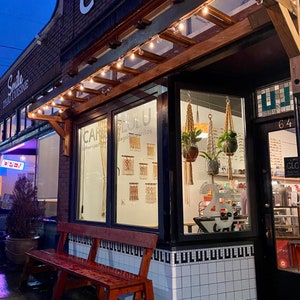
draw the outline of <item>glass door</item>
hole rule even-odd
[[[257,298],[266,299],[296,299],[294,295],[300,295],[300,246],[299,223],[300,170],[298,156],[296,132],[293,117],[281,120],[259,125],[257,140],[257,151],[262,154],[256,160],[257,162],[258,180],[257,184],[259,188],[257,204],[258,204],[258,216],[262,226],[258,229],[262,238],[258,240],[262,248],[261,265],[257,264],[258,292],[264,296]]]
[[[290,129],[274,131],[268,133],[268,137],[270,156],[270,163],[272,179],[271,183],[272,191],[272,205],[275,243],[277,263],[277,269],[288,272],[299,272],[300,262],[299,216],[298,195],[300,195],[299,163],[298,158],[295,128]]]

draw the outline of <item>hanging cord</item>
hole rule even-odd
[[[185,130],[186,132],[190,132],[193,131],[194,127],[194,124],[193,115],[191,102],[189,99],[189,102],[187,106],[186,119]]]
[[[231,109],[230,100],[227,96],[226,99],[226,112],[225,117],[224,132],[229,131],[234,131],[233,121],[232,116]],[[228,158],[228,180],[233,180],[232,171],[231,154],[227,154]]]
[[[214,143],[213,129],[212,116],[210,113],[208,116],[209,121],[208,122],[208,129],[207,146],[207,154],[208,154],[213,158],[215,158],[215,141]],[[214,176],[212,172],[211,177],[212,183],[214,183]]]
[[[232,116],[231,109],[230,100],[227,96],[226,99],[226,110],[225,117],[224,132],[229,131],[234,131],[233,121]]]
[[[208,129],[207,146],[207,153],[211,155],[212,157],[215,156],[215,145],[214,141],[213,132],[212,115],[210,113],[208,116],[209,121],[208,122]]]

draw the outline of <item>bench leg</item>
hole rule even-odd
[[[64,291],[64,288],[66,284],[68,274],[67,273],[63,271],[59,271],[57,281],[54,288],[52,298],[52,300],[60,300]]]
[[[26,263],[25,263],[21,277],[20,284],[20,288],[25,288],[27,284],[29,276],[30,275],[33,264],[33,260],[31,258],[27,258]]]
[[[97,295],[99,300],[104,299],[104,287],[100,286],[98,286],[96,287],[97,293]]]
[[[148,300],[154,300],[154,294],[153,289],[152,280],[147,280],[147,282],[145,284],[145,299]]]

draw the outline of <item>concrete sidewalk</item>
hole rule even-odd
[[[55,282],[56,278],[56,273],[46,273],[40,274],[34,277],[30,276],[27,287],[20,289],[19,285],[22,272],[23,266],[14,264],[10,262],[3,255],[0,258],[0,299],[15,300],[51,300],[53,286]],[[92,287],[87,287],[69,291],[64,293],[62,300],[82,300],[87,299],[92,300],[97,299],[95,291]]]

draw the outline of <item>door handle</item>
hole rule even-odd
[[[265,208],[270,208],[270,204],[266,203],[265,204]]]

